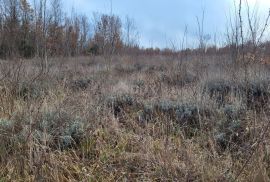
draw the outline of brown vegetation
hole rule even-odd
[[[264,25],[259,28],[253,26],[256,20],[250,17],[250,11],[248,6],[248,27],[243,27],[243,19],[242,0],[236,9],[235,22],[230,22],[227,32],[227,43],[224,47],[210,46],[206,43],[204,29],[204,12],[203,19],[197,18],[199,47],[195,49],[176,49],[142,48],[137,45],[134,21],[127,17],[125,23],[116,15],[96,15],[93,25],[94,35],[89,37],[89,23],[86,17],[73,14],[69,17],[63,15],[60,0],[51,0],[50,4],[45,0],[33,1],[33,7],[25,0],[0,0],[0,77],[0,181],[178,181],[270,181],[270,175],[270,137],[269,133],[270,121],[270,70],[268,50],[269,43],[261,40],[268,26],[269,14]],[[244,30],[249,36],[245,37]]]
[[[107,60],[101,57],[83,57],[74,59],[56,60],[50,59],[48,71],[37,76],[40,65],[35,63],[39,60],[21,60],[21,62],[1,61],[2,65],[10,69],[5,75],[2,71],[1,78],[0,126],[1,134],[1,168],[0,176],[3,181],[37,181],[41,180],[50,181],[112,181],[129,179],[136,180],[187,181],[231,181],[237,179],[241,181],[250,181],[262,179],[269,180],[268,160],[269,136],[268,136],[270,100],[269,79],[269,67],[253,64],[248,67],[248,84],[240,66],[236,71],[232,62],[228,59],[220,65],[216,56],[207,56],[204,63],[195,60],[183,62],[180,66],[177,60],[170,60],[165,56],[140,56],[136,58],[125,56],[113,56],[111,69],[107,69]],[[174,83],[165,79],[162,75],[175,79]],[[187,71],[186,75],[178,71],[183,69]]]

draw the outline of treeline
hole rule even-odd
[[[87,16],[75,14],[73,10],[69,17],[63,10],[61,0],[32,0],[31,3],[27,0],[0,0],[0,58],[19,57],[30,58],[36,56],[40,57],[49,56],[73,56],[89,54],[114,54],[119,53],[124,50],[138,50],[138,41],[137,43],[138,34],[136,30],[134,21],[130,18],[126,18],[123,24],[121,18],[115,15],[96,14],[91,22]]]

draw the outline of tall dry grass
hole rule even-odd
[[[1,61],[0,90],[0,181],[153,181],[269,181],[269,113],[270,99],[269,77],[270,66],[252,63],[248,67],[248,72],[244,72],[244,67],[237,65],[226,56],[206,56],[203,63],[196,56],[188,57],[186,61],[180,62],[174,58],[162,56],[114,56],[109,66],[103,57],[58,58],[49,60],[47,68],[43,69],[42,62],[38,60]]]

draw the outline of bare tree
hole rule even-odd
[[[232,58],[236,63],[237,61],[242,62],[259,61],[262,54],[262,49],[258,49],[261,47],[265,33],[267,30],[270,17],[270,10],[265,19],[261,23],[256,9],[255,8],[252,10],[247,0],[246,0],[244,5],[243,0],[239,0],[239,5],[234,4],[235,8],[233,18],[230,17],[229,21],[229,25],[227,28],[227,41],[230,46],[230,49],[232,53]],[[246,14],[244,14],[244,9],[246,9]]]
[[[55,55],[59,55],[62,53],[62,49],[61,49],[63,41],[63,34],[62,17],[63,19],[62,10],[62,4],[61,0],[51,0],[51,13],[49,17],[48,28],[48,43],[47,41],[48,50],[50,51],[50,55],[54,56]]]
[[[80,53],[84,53],[82,52],[86,49],[87,45],[87,42],[89,34],[89,28],[90,26],[89,21],[87,17],[83,15],[83,16],[80,17],[80,27],[81,31],[79,43],[79,47]]]
[[[124,43],[127,48],[131,48],[138,45],[139,32],[137,30],[136,23],[135,25],[135,20],[131,18],[128,16],[126,16],[124,26]]]
[[[102,15],[95,26],[95,31],[94,38],[93,38],[95,43],[98,47],[99,51],[99,53],[107,55],[111,55],[120,51],[120,50],[122,46],[121,34],[122,36],[121,27],[122,26],[120,18],[116,16]]]
[[[205,11],[203,8],[201,20],[198,16],[196,17],[197,23],[197,28],[198,26],[197,33],[197,34],[199,42],[199,50],[201,61],[205,60],[204,59],[204,54],[206,53],[207,49],[207,43],[211,38],[212,37],[208,34],[205,34],[204,31],[205,15]]]

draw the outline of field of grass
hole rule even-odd
[[[179,62],[176,57],[162,56],[115,56],[109,61],[102,57],[57,58],[48,60],[46,65],[40,60],[0,61],[0,181],[270,181],[270,137],[269,133],[270,119],[270,66],[252,63],[246,64],[234,63],[226,56],[206,56],[203,61],[194,55]]]

